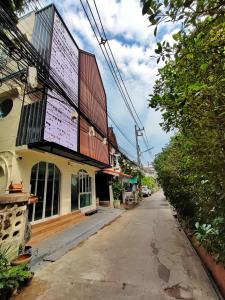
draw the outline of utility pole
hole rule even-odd
[[[138,128],[136,124],[135,125],[135,134],[136,142],[137,158],[137,163],[140,168],[141,164],[141,156],[140,147],[138,143],[138,136],[142,136],[143,135],[141,131],[145,129],[144,128],[142,129]]]

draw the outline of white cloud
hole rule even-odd
[[[146,17],[143,17],[142,14],[139,0],[125,0],[119,1],[105,0],[100,1],[96,1],[98,5],[99,11],[103,21],[106,31],[113,35],[117,35],[124,36],[128,39],[136,40],[140,43],[148,43],[153,40],[153,28],[147,28],[148,24]]]

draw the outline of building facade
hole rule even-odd
[[[98,170],[109,167],[109,155],[106,95],[96,60],[94,55],[79,49],[54,5],[50,5],[38,12],[29,14],[20,20],[18,26],[35,48],[46,66],[46,78],[42,79],[35,79],[35,68],[28,68],[27,76],[28,81],[24,83],[15,79],[4,80],[0,90],[0,193],[5,193],[10,183],[16,183],[23,182],[24,191],[37,195],[39,199],[37,203],[30,205],[29,218],[30,222],[39,222],[49,218],[70,213],[77,210],[83,212],[96,208],[96,198],[95,175]],[[56,83],[56,88],[49,87],[47,83],[50,76]],[[57,85],[62,88],[67,98],[58,92]]]

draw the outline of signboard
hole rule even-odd
[[[78,55],[79,51],[76,45],[67,30],[57,13],[54,11],[54,18],[52,40],[51,46],[50,67],[54,73],[54,76],[56,80],[64,90],[77,107],[78,101]],[[48,91],[46,111],[45,122],[44,139],[47,141],[54,142],[67,148],[77,151],[77,119],[73,119],[75,109],[65,102],[64,98],[57,94],[56,92]]]
[[[58,94],[51,92],[48,97],[47,100],[45,123],[44,139],[47,141],[53,142],[75,151],[77,151],[77,119],[74,119],[73,117],[75,110],[74,108],[67,104],[59,101],[60,97]]]

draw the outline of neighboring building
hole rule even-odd
[[[99,205],[106,206],[108,206],[113,205],[112,184],[113,177],[117,175],[115,173],[114,171],[110,173],[107,168],[106,172],[105,170],[98,171],[96,174],[96,194],[97,200]],[[108,139],[109,143],[108,147],[109,151],[109,159],[110,165],[113,169],[116,165],[115,158],[115,154],[116,154],[118,150],[118,146],[115,134],[112,127],[108,127]]]
[[[0,89],[0,192],[4,193],[11,182],[17,183],[23,181],[25,191],[29,191],[39,197],[38,203],[30,205],[29,214],[29,221],[34,222],[44,220],[50,217],[66,214],[78,210],[85,212],[96,208],[95,177],[96,171],[110,166],[109,159],[107,112],[106,95],[96,60],[94,55],[80,50],[53,4],[38,12],[29,14],[19,21],[19,28],[23,31],[42,57],[48,67],[48,75],[54,73],[56,81],[60,81],[65,92],[74,101],[70,105],[54,90],[50,90],[48,86],[39,82],[36,88],[25,87],[21,82],[9,81],[5,82]]]
[[[143,166],[143,170],[144,170],[146,176],[150,176],[154,178],[157,178],[157,174],[155,170],[153,165],[151,164],[146,165],[148,166]]]
[[[121,156],[125,158],[123,154],[119,152],[118,147],[117,139],[112,127],[109,127],[108,130],[109,152],[110,168],[106,168],[96,172],[96,195],[99,205],[106,206],[113,206],[113,195],[112,184],[115,177],[118,177],[121,181],[121,183],[124,183],[128,181],[132,177],[122,172],[121,169],[119,162],[119,157]],[[122,193],[122,197],[123,203],[125,199],[125,195],[124,192]]]
[[[112,127],[109,127],[108,130],[108,140],[112,143],[109,146],[109,158],[111,167],[114,167],[115,165],[115,154],[117,153],[119,148],[118,145],[115,133],[114,132]]]

